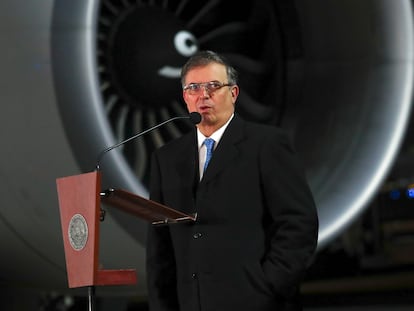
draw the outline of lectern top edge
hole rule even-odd
[[[196,221],[197,215],[189,215],[154,201],[142,197],[127,191],[119,189],[109,189],[101,193],[101,198],[102,202],[107,203],[123,211],[145,220],[155,225],[157,225],[190,221]]]

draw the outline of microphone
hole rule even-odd
[[[195,125],[199,123],[200,123],[202,118],[200,113],[196,112],[192,112],[187,116],[180,116],[171,118],[148,129],[136,134],[135,135],[124,140],[101,151],[98,156],[95,168],[96,172],[100,170],[100,162],[103,156],[108,152],[130,141],[139,137],[168,123],[174,121],[178,119],[188,119]]]

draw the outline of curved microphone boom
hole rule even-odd
[[[196,112],[192,112],[187,116],[180,116],[171,118],[144,131],[136,134],[135,135],[124,140],[101,151],[97,158],[96,167],[95,165],[95,170],[99,170],[100,168],[100,162],[103,156],[108,152],[130,141],[139,137],[168,123],[172,121],[174,121],[178,119],[188,119],[195,125],[201,122],[201,117],[200,113]]]

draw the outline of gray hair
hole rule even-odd
[[[200,51],[195,54],[189,58],[182,68],[181,73],[181,83],[184,88],[185,82],[185,78],[188,72],[193,68],[201,66],[205,66],[211,63],[216,63],[221,64],[225,66],[228,80],[228,83],[233,85],[237,84],[238,74],[235,68],[231,66],[227,60],[222,56],[217,53],[212,51],[207,50],[205,51]]]

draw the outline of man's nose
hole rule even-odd
[[[204,97],[208,97],[210,96],[210,92],[206,86],[202,86],[201,96],[202,95]]]

